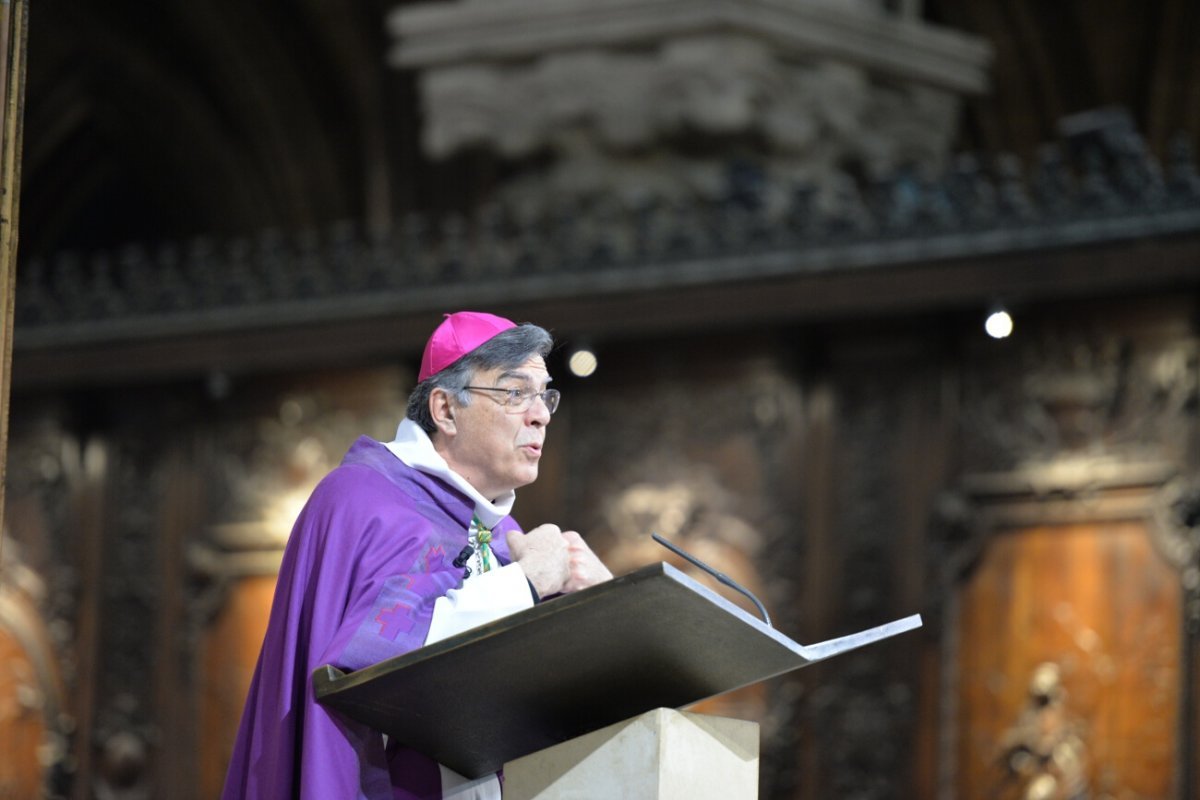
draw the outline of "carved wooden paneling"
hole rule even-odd
[[[810,511],[800,532],[812,550],[805,560],[803,583],[794,589],[799,597],[813,600],[812,624],[818,637],[838,635],[921,610],[921,567],[914,555],[922,551],[932,489],[946,480],[949,433],[942,416],[947,410],[935,351],[923,337],[894,332],[885,338],[849,332],[829,347],[831,364],[808,393],[815,434],[827,426],[820,452],[811,455],[804,480],[797,487]],[[889,800],[912,796],[920,754],[931,746],[921,735],[923,631],[887,642],[799,676],[807,688],[802,706],[809,740],[805,746],[804,792],[795,796]]]
[[[1001,347],[977,348],[963,376],[959,494],[944,497],[939,512],[955,531],[935,531],[930,551],[943,580],[940,600],[933,601],[942,630],[939,796],[943,798],[1109,797],[1190,798],[1194,793],[1195,704],[1194,659],[1200,539],[1195,523],[1198,493],[1187,475],[1196,455],[1197,361],[1186,299],[1176,297],[1089,306],[1027,319],[1021,338]]]
[[[789,578],[796,547],[793,522],[786,514],[795,495],[784,468],[793,454],[792,427],[800,401],[797,384],[765,340],[744,339],[739,352],[731,353],[727,340],[701,339],[660,350],[657,346],[611,347],[603,352],[605,381],[564,385],[564,408],[549,429],[550,448],[564,453],[561,476],[545,476],[518,500],[517,515],[526,524],[536,524],[535,507],[526,504],[548,477],[562,484],[562,503],[537,503],[538,509],[557,505],[565,517],[557,520],[582,531],[618,574],[650,561],[674,561],[668,552],[650,539],[651,530],[664,535],[749,587],[767,605],[776,627],[795,636],[798,612]],[[760,722],[763,732],[762,778],[765,796],[788,796],[777,787],[793,783],[796,689],[783,679],[720,698],[706,708]],[[735,603],[744,603],[736,594],[712,581],[713,589]],[[749,603],[742,604],[751,615],[757,613]]]
[[[1156,551],[1145,525],[1134,521],[1033,527],[994,536],[976,571],[963,585],[958,623],[957,760],[960,767],[955,798],[1073,798],[1081,795],[1172,799],[1178,740],[1181,649],[1181,596],[1177,574]]]

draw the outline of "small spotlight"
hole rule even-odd
[[[993,338],[999,339],[1008,337],[1013,332],[1013,321],[1009,313],[1001,307],[991,312],[987,318],[984,325],[986,333]]]
[[[593,351],[586,347],[580,347],[570,354],[568,361],[568,366],[572,374],[578,377],[585,378],[590,376],[596,371],[598,364],[597,358]]]

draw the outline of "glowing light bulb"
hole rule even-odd
[[[568,360],[568,366],[573,375],[580,377],[588,377],[596,371],[598,365],[598,361],[595,355],[591,350],[585,348],[581,348],[574,351],[570,356]]]
[[[1000,309],[991,313],[987,318],[985,322],[985,330],[990,337],[998,339],[1007,337],[1013,332],[1013,320],[1007,311]]]

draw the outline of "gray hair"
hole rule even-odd
[[[429,399],[434,389],[442,389],[452,395],[460,405],[468,405],[472,396],[466,389],[477,371],[517,368],[534,356],[548,357],[554,342],[549,332],[538,326],[526,323],[502,332],[432,376],[417,384],[409,395],[406,416],[417,423],[431,436],[437,429],[429,410]]]

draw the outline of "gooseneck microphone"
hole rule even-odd
[[[677,546],[653,531],[651,535],[655,541],[709,574],[723,584],[741,593],[753,602],[766,624],[773,627],[768,614],[765,608],[755,595],[732,579]]]

